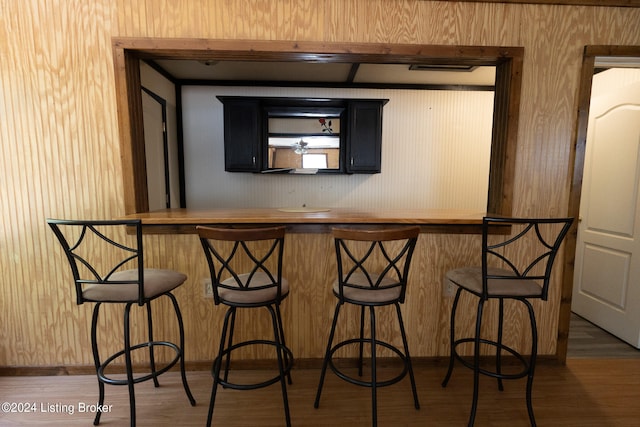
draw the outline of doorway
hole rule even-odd
[[[639,335],[629,327],[629,322],[636,322],[640,331],[640,316],[631,305],[639,304],[637,275],[638,267],[633,267],[640,255],[629,242],[640,240],[634,237],[633,223],[638,223],[638,190],[640,175],[638,139],[627,138],[628,134],[617,132],[617,136],[605,138],[604,130],[620,128],[622,124],[611,124],[612,111],[623,112],[616,120],[629,123],[632,128],[639,118],[630,120],[629,115],[640,114],[640,99],[634,101],[639,107],[630,106],[628,101],[606,101],[623,105],[618,110],[612,105],[605,107],[600,106],[604,98],[615,98],[611,85],[602,84],[610,70],[618,68],[631,69],[640,68],[640,47],[586,46],[584,55],[579,100],[574,169],[569,209],[569,214],[577,219],[576,232],[571,235],[567,245],[563,297],[567,306],[561,309],[559,337],[567,337],[572,309],[585,319],[637,346]],[[567,342],[565,338],[559,341],[557,355],[560,360],[566,360]],[[627,248],[611,247],[612,239],[627,243]],[[624,191],[627,195],[617,198],[619,207],[611,208],[618,194]],[[626,330],[614,331],[614,323]],[[602,239],[608,236],[611,240],[606,244]],[[594,138],[609,142],[595,143]]]
[[[638,187],[640,172],[639,144],[640,140],[640,68],[611,68],[594,75],[587,133],[584,173],[577,237],[576,258],[572,311],[637,348],[640,344],[640,230],[637,225],[640,219],[640,201]]]
[[[142,87],[142,103],[145,149],[148,202],[150,211],[169,208],[171,204],[169,188],[170,183],[168,153],[168,141],[166,129],[167,115],[166,101],[162,98],[145,87]]]

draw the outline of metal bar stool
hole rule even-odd
[[[155,387],[159,386],[158,377],[179,363],[183,386],[191,406],[196,404],[187,383],[184,362],[184,330],[181,313],[176,298],[170,293],[184,282],[188,276],[172,270],[144,268],[142,229],[141,220],[114,221],[108,220],[96,220],[92,221],[47,219],[47,223],[52,229],[63,248],[73,275],[77,304],[94,301],[91,329],[92,350],[99,386],[98,410],[95,416],[94,425],[99,425],[105,394],[104,384],[127,385],[129,393],[131,426],[135,426],[136,418],[134,384],[153,379]],[[101,304],[124,304],[124,348],[102,361],[98,350],[97,329]],[[154,340],[151,302],[163,296],[170,298],[174,309],[179,329],[179,344]],[[131,345],[130,312],[133,305],[146,306],[148,331],[148,341]],[[138,350],[147,350],[150,373],[135,375],[131,354]],[[107,367],[123,357],[125,361],[126,379],[115,379],[106,374]],[[164,347],[173,350],[173,359],[162,363],[160,369],[156,360],[156,347]]]
[[[280,308],[281,303],[289,293],[289,283],[282,275],[282,259],[284,243],[285,227],[255,228],[244,229],[214,228],[198,226],[197,231],[204,251],[211,275],[214,303],[227,306],[218,352],[213,363],[212,370],[213,382],[207,422],[207,426],[211,425],[218,384],[230,389],[247,390],[262,388],[280,382],[287,426],[291,426],[286,380],[291,384],[290,370],[293,364],[293,355],[290,349],[286,346]],[[272,346],[275,350],[279,374],[260,383],[246,384],[235,383],[229,380],[231,354],[236,350],[253,345],[263,345]],[[274,340],[254,339],[234,343],[233,339],[237,309],[266,308],[270,315],[274,336]],[[221,376],[223,359],[225,359],[223,376]]]
[[[474,386],[471,410],[468,425],[474,425],[478,401],[480,373],[497,379],[499,390],[503,390],[503,380],[527,377],[526,400],[531,426],[536,426],[531,397],[537,353],[537,329],[534,309],[528,299],[547,300],[552,267],[561,243],[573,222],[572,218],[549,219],[484,217],[482,232],[482,265],[477,267],[463,267],[446,272],[446,279],[458,286],[452,307],[450,329],[450,356],[448,371],[441,386],[446,387],[451,377],[455,360],[459,361],[474,372]],[[522,303],[527,309],[531,330],[531,347],[529,357],[503,342],[504,300],[511,300]],[[456,314],[463,291],[475,296],[478,300],[474,337],[456,338],[455,324]],[[498,320],[497,335],[493,337],[483,336],[482,323],[485,302],[498,299]],[[495,350],[495,366],[491,368],[481,363],[481,347]],[[459,354],[457,347],[465,343],[473,343],[473,358],[470,362]],[[502,359],[503,353],[514,359],[519,370],[506,370]]]
[[[382,229],[353,229],[333,228],[337,264],[338,276],[333,285],[333,292],[338,300],[335,310],[324,359],[314,407],[318,409],[327,366],[340,378],[352,384],[371,388],[372,404],[372,425],[377,426],[377,388],[396,384],[409,373],[415,408],[420,408],[406,335],[400,307],[404,301],[410,264],[420,230],[418,226]],[[336,351],[350,345],[358,345],[358,377],[362,377],[363,349],[366,344],[370,347],[371,361],[371,379],[367,381],[349,375],[334,365],[333,358]],[[395,306],[404,349],[399,348],[377,338],[375,308],[389,305]],[[333,344],[340,309],[346,303],[360,306],[360,326],[359,337]],[[378,346],[386,349],[403,362],[403,369],[398,375],[390,379],[380,380],[377,375],[376,359]],[[370,316],[370,337],[364,337],[364,324],[366,307]]]

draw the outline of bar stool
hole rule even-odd
[[[159,386],[158,377],[179,363],[183,386],[188,399],[193,407],[196,403],[187,384],[184,362],[184,329],[178,302],[171,292],[184,282],[187,276],[179,272],[163,269],[144,269],[142,226],[139,220],[114,221],[108,220],[97,220],[91,221],[46,219],[62,246],[72,271],[78,305],[88,302],[94,302],[91,329],[92,349],[99,387],[98,409],[94,419],[94,425],[98,425],[102,414],[106,384],[127,386],[129,393],[131,427],[136,425],[136,417],[134,385],[144,381],[153,380],[155,387]],[[98,350],[97,329],[100,308],[104,304],[124,304],[124,348],[102,361]],[[170,299],[174,309],[179,330],[179,344],[154,340],[151,302],[163,296]],[[146,307],[147,317],[148,341],[131,345],[130,311],[133,304]],[[135,373],[131,354],[138,350],[147,350],[150,373]],[[104,372],[111,364],[124,356],[125,361],[126,379],[115,379]],[[156,347],[173,349],[174,357],[158,369]]]
[[[214,303],[227,305],[218,352],[214,360],[212,368],[213,383],[207,422],[207,426],[211,425],[218,384],[226,388],[245,390],[261,388],[280,382],[287,426],[291,426],[286,380],[291,384],[290,370],[293,364],[293,355],[290,349],[286,346],[280,309],[280,305],[289,293],[289,283],[282,275],[282,258],[284,243],[285,227],[237,229],[196,226],[209,268],[212,282]],[[242,384],[231,382],[228,377],[232,352],[240,348],[255,345],[266,345],[274,347],[277,359],[278,373],[275,377],[258,383]],[[274,336],[273,340],[255,339],[234,343],[233,338],[237,309],[262,308],[267,309],[271,317]],[[224,376],[220,377],[223,359],[225,359]]]
[[[377,426],[377,388],[396,384],[409,373],[415,408],[420,408],[400,305],[404,302],[410,264],[420,230],[419,227],[397,227],[384,229],[356,229],[334,228],[333,232],[337,262],[338,276],[333,285],[333,292],[338,300],[335,310],[324,359],[314,407],[318,409],[327,366],[339,377],[352,384],[371,388],[372,398],[372,425]],[[358,346],[358,376],[362,378],[363,350],[365,344],[370,347],[371,361],[371,380],[367,381],[349,375],[336,367],[333,361],[334,353],[338,350],[354,344]],[[403,344],[403,350],[377,338],[375,308],[389,305],[395,306]],[[346,303],[360,307],[360,326],[359,337],[346,340],[333,344],[340,309]],[[376,366],[377,347],[382,347],[399,357],[403,364],[403,371],[392,379],[378,380]],[[370,337],[364,337],[365,308],[369,307],[370,317]]]
[[[465,267],[452,270],[446,273],[446,279],[458,286],[452,307],[450,329],[450,356],[448,371],[441,386],[445,387],[451,377],[455,360],[459,360],[463,365],[473,370],[474,386],[471,410],[468,425],[474,425],[478,400],[480,374],[496,378],[499,390],[503,390],[502,380],[527,377],[526,392],[526,402],[531,425],[536,426],[531,397],[537,353],[537,329],[534,309],[528,299],[547,300],[552,267],[560,246],[572,223],[573,218],[544,219],[484,217],[482,229],[482,262],[480,267]],[[531,329],[531,347],[529,357],[503,342],[504,300],[513,300],[521,303],[527,308]],[[478,300],[474,337],[456,338],[455,321],[460,298],[463,291],[475,296]],[[495,338],[484,335],[481,326],[485,301],[498,299],[498,324]],[[480,360],[481,346],[495,350],[495,368],[486,367]],[[463,343],[473,343],[473,361],[464,359],[456,348]],[[506,373],[501,359],[503,354],[512,356],[519,370],[515,372],[513,368]]]

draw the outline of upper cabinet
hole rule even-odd
[[[224,107],[224,130],[225,170],[232,172],[293,173],[379,173],[381,169],[382,111],[387,99],[339,99],[240,97],[218,96]]]
[[[382,108],[385,103],[378,100],[353,100],[348,103],[347,114],[348,112],[348,134],[346,148],[346,157],[348,161],[346,167],[347,173],[380,173],[381,169],[382,112]]]
[[[226,99],[224,103],[224,121],[225,169],[231,172],[259,172],[262,167],[261,160],[262,146],[256,142],[261,140],[263,131],[261,109],[259,100],[253,99]]]

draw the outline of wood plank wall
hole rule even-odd
[[[567,211],[571,155],[582,54],[585,45],[640,45],[640,8],[417,1],[413,0],[266,0],[222,1],[124,0],[64,1],[26,0],[0,2],[0,256],[0,367],[25,366],[90,365],[89,336],[90,306],[75,306],[67,266],[43,219],[47,217],[84,218],[113,218],[124,213],[111,37],[166,37],[232,39],[524,46],[525,53],[514,204],[515,215],[564,215]],[[447,317],[451,301],[441,295],[441,278],[445,269],[477,260],[477,236],[453,235],[422,235],[405,310],[414,357],[442,356],[447,352]],[[320,357],[334,302],[327,288],[319,285],[334,274],[328,235],[298,234],[288,239],[286,253],[293,260],[285,270],[291,281],[305,292],[294,292],[284,308],[288,338],[298,358]],[[149,265],[181,269],[191,278],[177,294],[185,314],[188,361],[211,360],[222,314],[203,298],[199,281],[206,273],[194,236],[146,236]],[[549,303],[538,307],[541,354],[555,354],[559,304],[561,268],[557,269]],[[516,333],[524,319],[519,313],[508,313],[515,326],[508,331],[510,341],[526,341]],[[106,310],[105,327],[120,330],[121,315],[118,310]],[[169,319],[156,322],[160,331],[170,336],[176,333]],[[119,338],[103,334],[103,344],[116,349]],[[323,263],[308,263],[293,256],[300,254],[309,259],[328,259]],[[246,329],[257,324],[256,319],[242,323]]]

